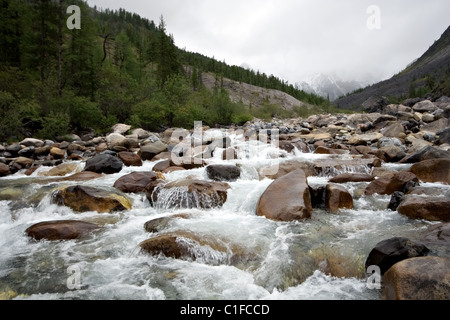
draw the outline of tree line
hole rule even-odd
[[[167,127],[192,127],[196,119],[210,126],[244,122],[252,119],[255,115],[248,107],[231,101],[227,92],[219,83],[213,90],[206,89],[200,82],[202,72],[212,72],[220,76],[266,88],[282,90],[305,102],[319,106],[326,103],[323,98],[306,93],[278,78],[227,64],[199,54],[185,51],[176,47],[173,35],[168,34],[163,15],[157,25],[152,21],[123,9],[115,10],[91,8],[83,0],[0,0],[0,141],[15,140],[30,136],[52,139],[70,132],[82,133],[87,132],[106,133],[113,124],[122,122],[156,132]],[[69,16],[65,10],[72,4],[80,8],[81,29],[70,29],[65,25]],[[275,106],[265,107],[272,111],[267,116],[273,115]]]

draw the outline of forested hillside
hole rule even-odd
[[[99,11],[78,0],[0,0],[0,136],[0,140],[16,140],[28,136],[51,138],[71,132],[87,132],[104,133],[115,123],[122,122],[149,130],[157,131],[167,127],[192,127],[196,119],[208,125],[242,123],[253,118],[255,112],[240,102],[232,102],[221,81],[223,77],[267,88],[281,90],[304,102],[319,107],[328,106],[328,101],[315,95],[307,94],[275,76],[270,76],[224,63],[197,53],[187,52],[176,47],[173,35],[167,33],[166,23],[162,15],[157,23],[121,9],[117,11],[107,10]],[[70,29],[66,23],[72,14],[66,10],[71,4],[80,7],[80,29]],[[201,84],[201,72],[213,72],[217,78],[217,84],[211,91]],[[258,116],[270,117],[284,111],[275,105],[260,106]]]

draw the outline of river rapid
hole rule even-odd
[[[281,152],[272,145],[256,143],[238,151],[238,159],[225,162],[238,164],[242,170],[241,177],[230,185],[227,200],[222,207],[211,209],[182,209],[168,207],[162,200],[152,206],[144,194],[129,194],[133,204],[131,210],[106,214],[94,212],[76,213],[72,209],[52,203],[52,192],[57,188],[75,184],[68,181],[55,183],[38,173],[51,169],[43,166],[27,177],[22,171],[0,180],[0,294],[13,299],[52,300],[71,299],[170,300],[382,300],[381,290],[372,287],[364,266],[369,253],[378,242],[391,237],[407,237],[414,240],[433,223],[422,220],[412,220],[386,208],[391,197],[378,195],[366,196],[362,194],[367,183],[347,183],[343,185],[353,194],[354,208],[341,210],[333,215],[323,209],[315,209],[311,218],[303,221],[278,222],[256,215],[256,207],[261,195],[273,181],[266,178],[261,180],[257,171],[274,163],[294,159],[310,161],[330,156],[303,153],[296,149],[291,153]],[[142,252],[138,244],[154,236],[143,228],[148,220],[171,216],[175,214],[187,214],[189,219],[175,218],[170,220],[158,234],[184,232],[202,239],[212,239],[227,249],[218,251],[207,245],[185,241],[197,259],[176,259],[163,256],[151,256]],[[68,220],[74,219],[97,223],[105,228],[86,239],[65,241],[34,241],[26,235],[25,230],[32,225],[43,221]],[[150,171],[157,162],[145,161],[143,167],[124,167],[121,172],[78,184],[110,189],[116,180],[129,173],[139,171]],[[208,180],[205,168],[165,173],[166,179],[170,181],[191,177]],[[337,172],[329,171],[307,179],[310,185],[326,184]],[[220,156],[223,150],[218,148],[209,163],[225,163]],[[404,169],[406,165],[382,164],[394,170]],[[81,171],[86,163],[78,160],[78,166]],[[370,173],[370,167],[357,169]],[[240,251],[239,258],[232,254]],[[351,171],[355,168],[342,169]]]

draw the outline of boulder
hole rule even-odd
[[[168,160],[163,160],[158,162],[158,163],[153,166],[152,171],[157,172],[162,172],[168,168],[171,167],[172,163],[171,160],[167,159]]]
[[[366,271],[371,266],[379,266],[382,275],[396,263],[405,259],[422,256],[426,255],[430,250],[422,244],[413,242],[407,238],[401,237],[394,237],[396,238],[387,239],[380,242],[372,249],[367,258],[365,264]]]
[[[365,101],[364,101],[362,105],[364,109],[367,113],[377,113],[382,112],[385,107],[389,105],[389,101],[386,97],[380,96],[372,96]]]
[[[300,220],[310,218],[312,213],[311,197],[307,181],[307,177],[304,171],[300,169],[298,169],[275,180],[266,190],[261,196],[257,206],[257,215],[265,217],[272,220],[285,221]]]
[[[227,165],[213,164],[206,167],[206,171],[208,178],[217,181],[235,181],[240,178],[241,173],[241,169],[238,166],[234,165]]]
[[[24,146],[29,147],[31,146],[36,148],[43,147],[45,143],[44,141],[38,139],[32,138],[24,138],[19,144]]]
[[[440,247],[444,248],[444,250],[448,250],[450,247],[450,223],[440,223],[438,224],[432,225],[426,230],[421,234],[420,241],[424,244],[433,248]]]
[[[398,207],[397,210],[399,213],[404,215],[412,219],[423,219],[431,221],[439,221],[450,222],[450,199],[447,197],[430,197],[411,195],[407,195]]]
[[[404,163],[415,163],[423,161],[432,159],[445,158],[450,158],[450,151],[442,150],[432,146],[426,146],[418,151],[411,154],[407,156],[399,162]]]
[[[141,147],[138,153],[142,160],[146,161],[147,160],[151,160],[157,155],[163,152],[167,152],[167,145],[158,140],[154,142],[151,142],[142,146]]]
[[[446,184],[450,184],[450,158],[440,158],[436,159],[433,159],[422,161],[413,165],[409,170],[416,175],[421,181],[426,182],[441,182]]]
[[[352,136],[349,138],[347,143],[351,145],[368,145],[374,142],[376,142],[383,137],[383,134],[377,132],[373,132],[373,133],[360,134],[356,134]]]
[[[125,193],[136,193],[145,192],[145,188],[150,182],[155,180],[159,178],[159,175],[155,172],[135,172],[125,175],[114,182],[114,187],[121,191]]]
[[[64,176],[70,173],[76,173],[80,171],[79,167],[77,164],[73,163],[63,163],[45,172],[41,172],[37,175],[42,176]]]
[[[123,134],[117,133],[112,133],[107,136],[106,137],[106,141],[108,148],[113,149],[111,148],[118,147],[125,147],[127,143],[127,138],[122,135]]]
[[[130,210],[132,205],[130,200],[121,194],[108,191],[92,187],[78,185],[72,186],[56,191],[52,195],[52,201],[57,204],[69,207],[76,212],[81,212],[96,211],[100,213],[108,213],[118,211],[123,211]]]
[[[438,108],[432,102],[428,100],[425,100],[417,103],[412,107],[413,111],[422,113],[429,112],[431,113],[437,110]]]
[[[370,182],[374,180],[374,178],[372,175],[363,173],[344,173],[336,176],[330,179],[329,182],[336,183],[361,182]]]
[[[326,207],[331,213],[336,213],[342,208],[353,209],[353,199],[351,195],[346,188],[340,185],[332,183],[329,183],[326,188],[326,195],[325,199]]]
[[[187,179],[180,180],[168,183],[164,183],[160,180],[155,180],[147,185],[146,190],[147,197],[150,202],[155,205],[161,205],[167,208],[195,208],[208,209],[222,206],[227,201],[227,192],[230,187],[228,183],[224,182],[214,182],[192,179],[187,178]]]
[[[307,176],[315,176],[316,174],[314,167],[311,163],[306,161],[292,160],[287,160],[289,161],[284,161],[272,166],[268,167],[264,167],[259,170],[259,175],[261,179],[266,178],[275,180],[287,174],[299,169],[303,170]]]
[[[122,135],[127,133],[131,128],[131,126],[129,125],[119,123],[119,124],[114,125],[111,129],[111,133],[117,133]]]
[[[118,158],[123,162],[125,166],[134,166],[139,167],[143,165],[142,160],[140,157],[140,156],[133,152],[123,151],[118,153]]]
[[[83,172],[76,173],[74,174],[61,179],[59,180],[62,181],[73,181],[78,182],[87,181],[100,178],[101,176],[102,178],[102,174],[97,173],[88,171],[81,171]]]
[[[123,167],[123,161],[118,158],[114,156],[107,154],[100,154],[86,161],[86,165],[85,166],[84,171],[89,171],[99,173],[112,174],[117,173],[121,171]]]
[[[11,172],[10,167],[8,165],[1,163],[0,164],[0,177],[3,177],[9,175]]]
[[[450,258],[442,257],[426,256],[428,257],[419,257],[407,259],[397,263],[390,268],[383,276],[383,291],[382,295],[384,300],[450,300]]]
[[[54,159],[63,159],[65,156],[65,151],[61,149],[56,147],[52,147],[50,150],[50,156],[51,154]]]
[[[411,172],[405,171],[398,172],[392,172],[382,176],[377,179],[372,181],[366,188],[364,193],[368,196],[375,194],[386,195],[390,195],[397,191],[401,191],[404,192],[406,187],[411,188],[411,186],[418,185],[419,181],[416,175]]]
[[[144,228],[147,232],[152,233],[156,233],[161,231],[166,228],[169,224],[171,222],[175,219],[188,219],[190,215],[184,214],[177,214],[169,216],[153,219],[148,221],[144,224]]]
[[[38,223],[33,225],[26,229],[26,234],[30,237],[38,241],[43,239],[45,240],[54,241],[65,240],[82,239],[89,235],[93,232],[102,228],[95,224],[81,221],[71,220],[62,220],[60,221],[51,221]]]

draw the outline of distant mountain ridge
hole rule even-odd
[[[304,80],[297,84],[300,89],[306,92],[316,94],[331,101],[333,101],[347,94],[363,87],[369,84],[368,82],[362,82],[354,80],[348,81],[341,79],[338,75],[334,74],[328,74],[320,73],[313,76],[308,79]]]
[[[441,36],[423,55],[408,66],[401,72],[387,80],[374,84],[338,99],[334,103],[338,108],[345,109],[362,110],[362,104],[368,99],[373,96],[384,96],[390,99],[400,100],[402,99],[428,96],[429,99],[438,98],[443,95],[450,95],[450,27],[445,31]]]

